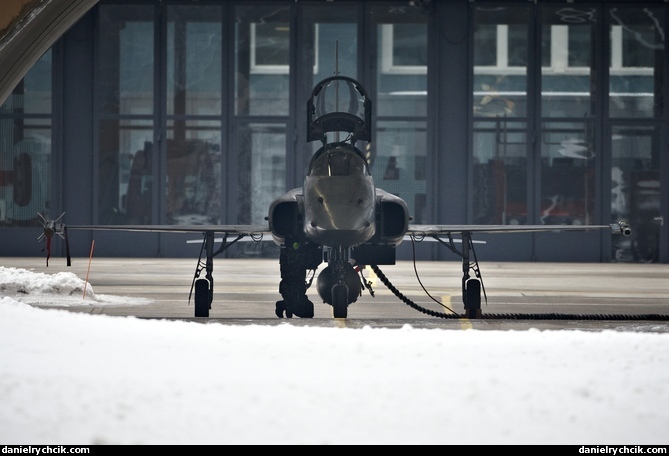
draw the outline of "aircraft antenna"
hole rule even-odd
[[[338,63],[338,40],[336,40],[335,45],[335,69],[334,74],[337,75],[339,74]]]
[[[339,112],[339,81],[335,81],[335,112]],[[335,42],[335,70],[334,72],[335,76],[339,76],[338,61],[338,39]],[[340,142],[339,131],[335,131],[335,141]]]

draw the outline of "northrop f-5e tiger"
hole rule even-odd
[[[358,141],[371,142],[372,103],[362,85],[350,77],[336,75],[323,80],[315,86],[307,103],[307,141],[321,141],[322,145],[313,155],[303,185],[280,196],[269,205],[266,225],[66,225],[59,220],[42,220],[44,231],[39,239],[49,243],[55,233],[67,241],[67,230],[123,230],[127,231],[200,233],[204,235],[202,250],[206,256],[205,264],[198,262],[193,283],[195,317],[208,317],[213,299],[213,258],[241,239],[261,240],[263,235],[270,236],[280,248],[280,299],[275,305],[276,315],[281,318],[313,318],[315,306],[306,294],[311,282],[306,279],[308,271],[316,271],[323,262],[328,264],[317,276],[317,291],[322,301],[331,306],[334,318],[346,318],[349,305],[357,301],[367,284],[362,276],[363,267],[396,264],[396,247],[408,237],[434,238],[462,257],[463,264],[462,293],[466,316],[476,318],[480,313],[481,283],[477,264],[474,268],[469,259],[473,233],[512,233],[525,232],[607,230],[627,236],[631,234],[630,226],[624,221],[609,225],[414,225],[407,204],[403,199],[376,186],[366,157],[356,145]],[[223,235],[222,244],[215,249],[215,234]],[[461,248],[455,249],[453,235],[460,235]]]

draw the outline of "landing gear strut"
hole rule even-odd
[[[471,279],[469,272],[472,267],[469,256],[471,240],[471,233],[467,232],[462,232],[462,266],[463,270],[462,287],[462,293],[466,317],[472,319],[477,318],[481,318],[482,314],[481,305],[481,281],[478,275],[478,267],[475,259],[477,277]]]
[[[449,234],[449,242],[446,242],[437,236],[433,236],[435,240],[445,246],[454,253],[462,258],[462,269],[463,273],[462,282],[462,298],[465,310],[465,317],[471,319],[482,318],[481,301],[481,292],[485,297],[485,290],[482,283],[480,271],[478,265],[478,261],[476,257],[470,232],[464,231],[462,234],[462,251],[460,252],[455,246],[453,240]],[[470,249],[474,256],[473,263],[470,259]],[[470,270],[473,270],[475,277],[470,276]]]
[[[227,239],[228,234],[225,232],[221,247],[214,252],[214,232],[208,231],[204,233],[204,238],[191,288],[191,292],[189,296],[189,303],[194,291],[194,300],[195,306],[194,317],[209,317],[209,313],[213,299],[214,282],[213,275],[213,258],[225,250],[243,237],[243,235],[238,235],[238,237],[232,241],[228,242]],[[206,261],[203,267],[202,260],[203,251],[206,256]],[[205,271],[205,275],[203,279],[201,275],[203,268]]]
[[[333,306],[333,318],[347,318],[347,310],[349,305],[357,300],[361,293],[362,287],[360,278],[349,261],[348,249],[331,249],[328,265],[319,275],[317,283],[318,287],[318,292],[324,302]]]

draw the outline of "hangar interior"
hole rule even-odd
[[[271,201],[285,191],[301,185],[310,158],[319,145],[306,141],[306,102],[316,82],[337,73],[360,81],[373,101],[373,140],[363,145],[377,185],[407,200],[415,224],[606,224],[627,219],[634,232],[629,239],[605,233],[536,233],[481,236],[480,259],[502,261],[668,262],[669,117],[664,97],[669,86],[666,40],[669,8],[667,1],[346,1],[87,0],[42,2],[19,0],[9,2],[0,40],[3,92],[0,113],[0,256],[38,256],[39,213],[74,224],[263,224]],[[197,256],[199,249],[177,234],[95,233],[97,255],[141,257]],[[277,256],[275,244],[240,243],[225,254],[238,257]],[[458,260],[442,246],[417,245],[418,260]],[[93,233],[78,233],[70,242],[73,255],[88,255]],[[412,259],[411,244],[400,245],[399,259]],[[53,251],[63,253],[64,246],[56,241]]]

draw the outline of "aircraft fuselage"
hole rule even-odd
[[[322,156],[315,159],[325,162],[322,167],[317,163],[312,167],[312,171],[304,180],[304,234],[309,241],[328,247],[353,247],[366,242],[375,234],[375,190],[372,177],[366,170],[366,163],[353,151],[343,147],[338,147],[323,151]]]

